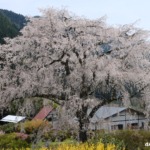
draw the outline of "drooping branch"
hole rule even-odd
[[[91,118],[93,117],[95,113],[99,108],[103,106],[119,99],[122,100],[123,96],[124,95],[120,94],[119,97],[116,92],[117,92],[116,89],[117,88],[113,88],[111,91],[112,95],[109,100],[107,97],[107,99],[102,99],[102,101],[97,105],[93,108],[88,117]],[[147,84],[143,86],[139,89],[139,87],[137,90],[137,87],[134,87],[135,91],[133,93],[129,93],[131,94],[130,97],[131,98],[135,97],[140,94],[141,96],[143,91],[144,93],[144,91],[149,85],[149,83],[147,83]],[[102,97],[104,98],[104,96]]]
[[[95,92],[95,93],[98,92],[98,94],[97,98],[101,99],[100,100],[100,103],[93,108],[88,117],[88,118],[92,118],[97,110],[102,106],[108,104],[112,102],[120,99],[121,101],[123,97],[123,96],[119,90],[118,85],[114,83],[114,81],[112,78],[111,80],[110,73],[107,73],[107,76],[104,81],[99,83],[97,88]]]
[[[64,99],[62,99],[62,96],[55,95],[51,94],[34,94],[36,95],[31,96],[33,95],[26,96],[26,98],[32,98],[36,97],[49,99],[50,100],[59,105],[63,106],[64,102]],[[12,101],[17,99],[21,99],[25,97],[17,97],[13,99],[12,100]]]
[[[74,54],[75,52],[76,57],[77,57],[80,64],[82,67],[82,60],[79,56],[79,54],[74,47],[73,52]]]
[[[144,94],[141,92],[145,92],[144,91],[149,85],[149,83],[148,83],[142,87],[129,97],[132,98],[138,95],[139,94]]]
[[[60,95],[46,94],[37,94],[31,97],[38,97],[45,98],[49,99],[59,105],[63,106],[65,100],[67,100],[67,98],[63,99],[65,98],[61,95],[59,96]]]
[[[54,64],[54,63],[59,62],[63,59],[66,53],[63,51],[61,56],[60,57],[60,58],[53,60],[52,61],[52,62],[45,64],[44,63],[44,67],[47,67]],[[39,66],[38,71],[41,69]]]
[[[150,84],[148,83],[144,84],[146,85],[141,85],[143,84],[141,79],[140,81],[139,79],[138,83],[135,83],[131,81],[129,83],[125,83],[125,88],[129,94],[130,98],[131,99],[135,97],[140,98],[143,96],[144,92],[144,91]]]
[[[49,65],[51,65],[55,63],[56,62],[58,62],[62,60],[65,55],[65,52],[63,51],[61,56],[59,56],[61,57],[57,59],[52,61]]]

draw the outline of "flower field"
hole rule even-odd
[[[83,143],[79,143],[81,144],[61,144],[57,146],[48,148],[44,147],[37,149],[40,150],[125,150],[124,148],[122,149],[118,149],[118,148],[117,146],[113,144],[109,144],[105,145],[103,143],[93,144]],[[32,148],[27,148],[23,149],[23,148],[21,149],[14,149],[17,150],[32,150]],[[9,150],[14,150],[12,149],[6,149]],[[3,148],[2,150],[4,150]]]
[[[90,144],[85,143],[85,144],[72,145],[64,144],[61,145],[56,148],[56,150],[115,150],[115,145],[110,145],[112,144],[107,145],[107,148],[104,148],[104,144],[102,143],[96,144],[98,145]],[[49,149],[52,150],[54,149]]]
[[[115,145],[111,144],[108,144],[105,148],[103,143],[95,144],[97,145],[85,143],[83,144],[82,142],[81,144],[73,145],[63,144],[57,147],[56,150],[116,150],[117,147]],[[47,150],[43,148],[43,149],[40,150]],[[53,150],[51,147],[50,150]]]

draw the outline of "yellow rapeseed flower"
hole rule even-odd
[[[106,150],[115,150],[116,148],[117,147],[113,144],[108,144]]]
[[[104,150],[104,144],[103,143],[99,143],[96,148],[96,150]]]

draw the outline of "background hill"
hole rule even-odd
[[[11,11],[0,9],[0,43],[3,44],[5,43],[3,39],[4,37],[8,37],[12,38],[18,35],[21,28],[22,30],[23,26],[27,23],[25,16],[15,13]]]

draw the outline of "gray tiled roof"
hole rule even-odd
[[[115,107],[103,106],[99,108],[96,112],[91,121],[94,122],[97,120],[104,119],[105,119],[122,111],[128,109],[125,107]],[[89,112],[91,111],[90,109]]]
[[[109,117],[122,111],[126,109],[125,107],[108,107],[104,106],[99,109],[98,110],[96,113],[96,116],[99,118],[104,118],[104,119]]]

